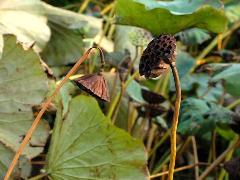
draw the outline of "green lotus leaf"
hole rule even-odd
[[[147,169],[146,168],[146,156],[143,145],[140,141],[133,138],[126,132],[112,125],[109,119],[105,117],[98,105],[97,101],[94,98],[81,95],[74,98],[70,102],[68,114],[62,117],[62,111],[61,106],[58,110],[53,136],[51,143],[47,161],[46,171],[51,179],[55,180],[64,179],[62,180],[89,179],[116,179],[121,180],[132,179],[145,180],[149,178]]]
[[[227,19],[223,11],[221,2],[218,0],[203,1],[201,0],[188,1],[182,0],[167,1],[145,0],[117,0],[117,23],[125,25],[131,25],[140,27],[144,28],[157,35],[163,33],[176,33],[188,28],[195,27],[206,29],[210,31],[218,33],[224,31],[226,27],[227,23]]]

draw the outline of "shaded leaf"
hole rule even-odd
[[[51,29],[52,34],[49,42],[41,54],[43,58],[49,65],[53,66],[65,65],[69,64],[74,63],[81,57],[84,50],[83,47],[83,38],[92,38],[96,36],[100,32],[102,25],[102,20],[97,18],[69,11],[51,6],[45,3],[42,3],[42,7],[44,8],[44,13],[47,18],[49,22],[48,24]]]
[[[39,56],[31,49],[26,51],[18,44],[16,44],[16,38],[12,36],[4,36],[4,47],[2,57],[0,60],[0,141],[5,145],[15,151],[16,151],[27,131],[30,127],[34,118],[32,110],[32,107],[41,103],[45,96],[48,88],[47,83],[47,78],[41,66]],[[32,146],[28,145],[25,149],[23,154],[30,158],[34,157],[42,151],[48,136],[49,126],[42,121],[38,126],[30,142]]]
[[[182,42],[186,45],[202,44],[202,43],[211,38],[208,32],[205,30],[197,28],[191,28],[177,34],[179,37],[181,41]]]
[[[145,101],[142,96],[142,88],[140,84],[134,80],[130,82],[126,89],[126,91],[131,98],[136,101],[140,103],[144,103]]]
[[[178,51],[177,54],[176,65],[178,70],[179,76],[181,82],[185,80],[189,74],[192,68],[196,63],[194,58],[189,54],[186,52],[182,51]],[[170,85],[170,90],[175,91],[175,87],[174,80],[173,76],[171,74]],[[190,87],[188,84],[185,89],[184,85],[186,84],[182,83],[181,84],[183,90]],[[188,83],[191,82],[187,80],[186,82]]]
[[[216,126],[218,124],[224,124],[228,125],[232,123],[234,118],[235,114],[229,110],[221,106],[215,105],[217,104],[206,102],[208,101],[192,98],[188,98],[182,102],[181,106],[180,117],[180,121],[178,129],[178,132],[188,135],[197,135],[202,136],[208,132],[213,130]]]
[[[207,29],[214,32],[221,32],[225,30],[227,22],[227,18],[226,18],[222,9],[222,5],[220,1],[216,0],[207,1],[197,0],[191,1],[177,0],[169,2],[162,1],[148,0],[117,0],[117,21],[119,24],[130,25],[136,26],[144,28],[148,30],[154,34],[169,33],[175,33],[191,27],[196,27],[200,28]]]
[[[41,54],[42,58],[51,66],[55,66],[66,65],[74,63],[81,57],[83,50],[83,41],[82,43],[83,38],[81,34],[73,31],[61,26],[57,25],[58,24],[48,23],[51,28],[51,30],[52,34],[49,42]]]
[[[240,64],[236,64],[232,63],[234,64],[213,64],[209,65],[214,71],[215,69],[215,73],[213,76],[211,80],[212,82],[216,82],[220,80],[224,80],[224,87],[225,87],[227,92],[234,96],[239,96],[240,94],[240,90],[239,92],[240,87],[240,83],[239,79],[240,75]]]
[[[209,82],[211,77],[207,74],[203,73],[189,73],[185,75],[184,78],[181,78],[181,83],[182,91],[190,91],[195,90],[198,97],[202,97],[202,98],[211,102],[216,102],[216,104],[221,96],[222,96],[223,92],[223,88],[221,84],[222,83],[218,83],[214,86],[211,86],[210,88]],[[171,90],[174,91],[174,82],[172,78],[171,81]]]
[[[98,106],[97,102],[93,98],[84,96],[76,96],[70,103],[70,104],[68,113],[63,122],[62,120],[61,113],[58,113],[56,122],[62,122],[60,126],[59,131],[55,131],[57,139],[53,139],[52,142],[48,158],[47,171],[51,179],[65,179],[69,180],[74,179],[144,179],[148,179],[148,174],[146,168],[146,156],[142,145],[139,141],[132,138],[125,132],[113,126],[107,118],[103,114]]]

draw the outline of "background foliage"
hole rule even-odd
[[[104,51],[107,64],[103,73],[108,83],[111,99],[111,103],[105,103],[88,95],[79,89],[70,81],[64,85],[60,93],[47,111],[20,159],[12,178],[18,179],[156,179],[163,175],[157,173],[167,170],[170,152],[169,137],[175,97],[175,89],[172,75],[168,72],[162,75],[159,79],[147,80],[138,76],[138,65],[142,51],[153,38],[163,33],[170,33],[176,36],[178,51],[177,62],[183,94],[178,132],[177,157],[176,167],[184,167],[189,170],[175,173],[175,179],[201,179],[204,175],[210,179],[239,179],[239,165],[240,102],[239,98],[240,46],[240,3],[236,0],[211,0],[207,1],[199,0],[190,1],[180,0],[167,1],[145,0],[44,0],[1,0],[0,5],[0,180],[4,176],[13,156],[45,99],[50,95],[67,72],[88,48],[98,44]],[[72,79],[87,74],[99,72],[98,53],[93,53]],[[217,163],[221,157],[221,164]]]

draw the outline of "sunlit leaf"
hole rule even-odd
[[[176,33],[185,29],[192,27],[196,27],[206,29],[215,32],[221,32],[225,30],[227,22],[227,18],[226,18],[222,9],[222,3],[218,0],[205,1],[199,0],[190,1],[180,0],[169,1],[143,0],[117,0],[117,21],[119,24],[130,25],[136,26],[144,28],[148,30],[154,34],[169,33]]]
[[[13,34],[17,36],[17,38],[20,42],[24,42],[28,46],[34,43],[37,50],[42,49],[50,38],[50,30],[47,24],[47,18],[41,14],[33,11],[41,8],[39,2],[41,1],[19,0],[1,0],[0,5],[0,36],[3,34]],[[1,41],[0,44],[1,47]]]
[[[102,20],[97,18],[76,13],[59,8],[54,7],[39,0],[2,0],[0,3],[0,36],[3,34],[13,34],[17,36],[18,40],[28,46],[34,45],[35,50],[41,52],[50,38],[51,33],[52,34],[50,43],[48,44],[47,48],[44,52],[45,57],[51,66],[55,61],[57,66],[58,64],[64,65],[68,63],[75,62],[82,52],[82,38],[93,38],[98,34],[102,26]],[[0,56],[2,43],[0,38]],[[47,21],[52,26],[48,27]],[[78,33],[73,31],[79,31]]]

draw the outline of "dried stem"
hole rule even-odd
[[[218,157],[207,169],[203,172],[199,178],[199,180],[201,180],[205,179],[210,172],[217,166],[222,162],[229,152],[237,146],[240,142],[240,140],[238,136],[236,136],[232,141],[228,148],[219,156]]]
[[[171,67],[174,78],[175,85],[176,91],[176,96],[175,109],[172,122],[171,137],[171,153],[170,160],[169,171],[168,180],[172,180],[173,178],[175,164],[176,154],[176,142],[178,119],[180,107],[181,101],[181,87],[178,72],[175,63],[171,63],[170,66]]]
[[[185,170],[193,168],[200,165],[207,165],[204,163],[196,163],[198,164],[185,165],[187,166],[180,167],[175,169],[175,172],[179,172]],[[163,176],[169,174],[169,171],[166,171],[156,174],[150,176],[150,179],[153,179],[154,178]]]
[[[198,164],[199,161],[198,160],[197,146],[195,137],[193,136],[191,137],[192,141],[192,145],[194,157],[194,164]],[[199,167],[197,166],[195,166],[195,179],[198,180],[199,174]]]
[[[66,83],[70,76],[74,74],[78,69],[81,64],[87,59],[92,49],[96,48],[100,51],[101,59],[102,57],[102,51],[100,48],[96,47],[91,47],[93,48],[88,49],[84,54],[77,62],[67,74],[61,82],[56,88],[52,95],[49,97],[43,105],[42,108],[33,122],[32,125],[26,134],[25,137],[19,147],[12,161],[4,178],[4,180],[8,180],[10,177],[17,163],[19,158],[29,141],[32,136],[33,133],[41,119],[42,116],[47,109],[50,104],[55,97],[59,92],[62,86]],[[101,63],[103,61],[102,59]]]

